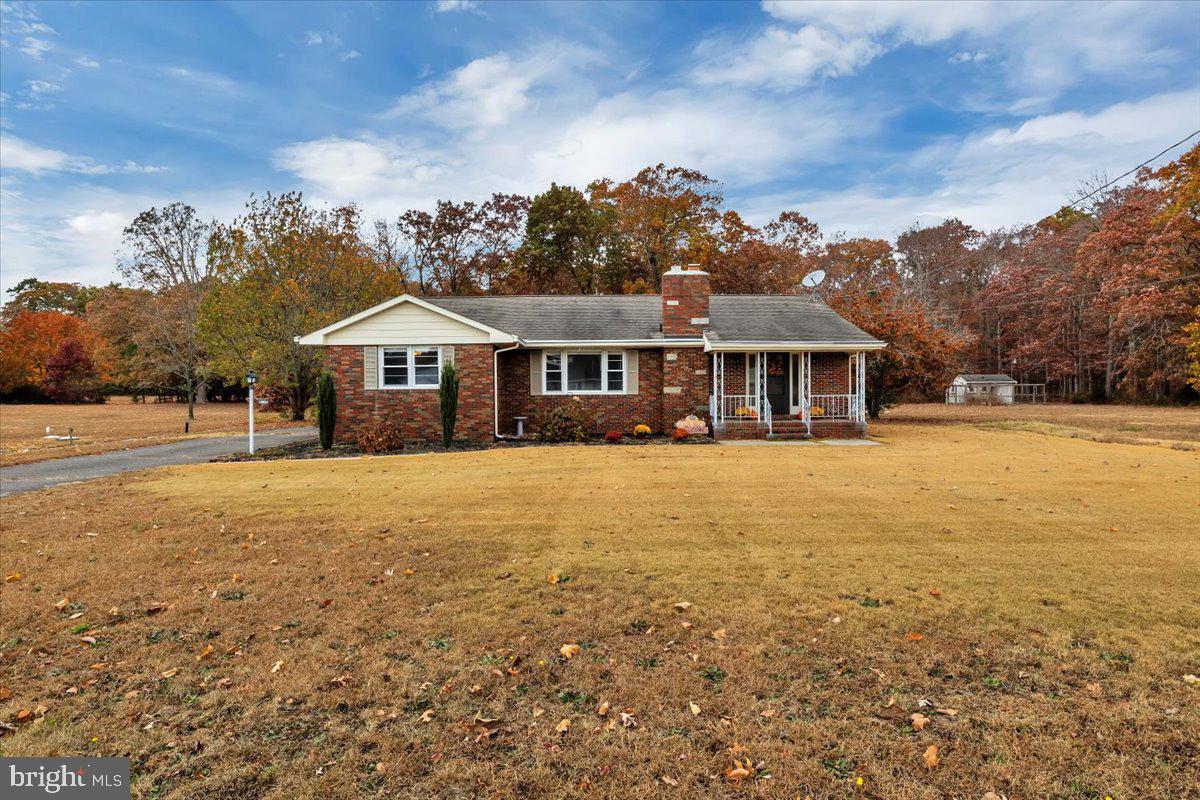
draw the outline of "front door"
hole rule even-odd
[[[781,417],[787,415],[790,411],[788,394],[790,358],[788,353],[767,353],[767,397],[771,407],[773,416]]]

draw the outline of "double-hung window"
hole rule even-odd
[[[441,367],[441,348],[434,346],[418,346],[384,347],[380,348],[379,368],[379,387],[387,389],[417,389],[438,387]]]
[[[586,351],[582,352],[564,351],[547,351],[544,355],[544,391],[548,394],[558,393],[571,394],[621,394],[625,392],[625,355],[623,351]]]

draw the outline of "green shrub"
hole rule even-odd
[[[328,451],[333,444],[336,415],[336,393],[332,374],[325,370],[318,379],[316,404],[318,437],[321,448]]]
[[[455,366],[452,362],[447,362],[442,366],[439,385],[439,395],[443,446],[449,448],[452,442],[455,429],[457,413],[459,388],[459,380]]]
[[[591,427],[591,419],[582,402],[578,397],[572,397],[569,401],[537,415],[535,422],[540,439],[547,442],[579,442],[586,441]]]
[[[402,450],[404,446],[401,423],[397,417],[392,415],[383,418],[372,420],[360,426],[357,432],[357,446],[361,453],[374,454],[392,452]]]

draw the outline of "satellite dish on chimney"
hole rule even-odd
[[[818,269],[809,273],[802,278],[802,285],[808,288],[813,289],[817,288],[824,280],[826,276],[826,271]]]

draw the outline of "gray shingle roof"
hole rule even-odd
[[[423,299],[447,310],[529,341],[640,341],[661,339],[661,297],[657,295],[541,295],[529,296],[434,297]],[[875,339],[842,318],[826,305],[802,296],[752,295],[713,295],[710,300],[709,341],[740,342],[822,342],[851,345],[876,343]]]
[[[961,374],[957,377],[968,383],[1016,383],[1018,382],[1006,374]]]

